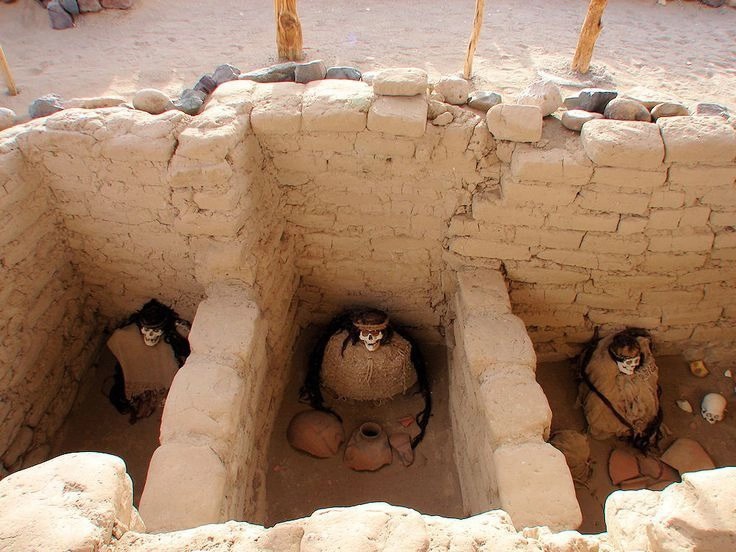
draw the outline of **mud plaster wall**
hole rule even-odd
[[[0,425],[0,475],[43,461],[48,454],[50,441],[73,403],[84,373],[96,354],[100,343],[99,336],[95,335],[96,313],[71,262],[72,254],[61,228],[57,211],[46,187],[38,185],[38,171],[24,157],[16,141],[0,138],[0,298],[2,316],[0,322]]]

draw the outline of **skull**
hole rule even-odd
[[[724,419],[727,402],[727,400],[721,395],[717,393],[708,393],[703,399],[701,405],[701,412],[702,416],[708,423],[713,424]]]
[[[367,331],[361,329],[359,338],[363,342],[365,346],[368,351],[372,352],[376,350],[380,347],[380,343],[384,336],[382,331],[378,330],[371,330]]]
[[[145,344],[152,347],[156,345],[160,340],[163,334],[163,329],[158,329],[148,328],[143,326],[139,329],[143,337]]]
[[[621,360],[617,360],[616,363],[620,372],[626,375],[632,375],[640,363],[641,358],[638,354],[637,356],[630,358],[624,358]]]

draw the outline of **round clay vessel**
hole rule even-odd
[[[373,422],[365,422],[353,432],[346,447],[344,457],[344,463],[350,468],[357,471],[375,471],[392,462],[392,453],[387,435],[379,423]]]

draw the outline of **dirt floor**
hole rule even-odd
[[[462,502],[454,459],[448,405],[448,387],[446,349],[437,346],[423,350],[432,386],[433,408],[425,437],[415,450],[414,464],[406,468],[394,454],[393,462],[374,472],[356,472],[343,464],[344,445],[333,458],[319,459],[291,448],[286,438],[286,430],[293,415],[310,407],[298,401],[299,389],[306,373],[306,360],[312,341],[307,331],[299,342],[293,368],[294,376],[287,386],[271,439],[268,460],[267,490],[268,504],[267,525],[310,515],[314,510],[331,506],[344,506],[380,501],[415,509],[423,513],[448,517],[463,517]],[[353,430],[366,421],[378,421],[389,432],[401,429],[399,419],[413,416],[424,407],[420,396],[408,394],[382,403],[330,400],[329,404],[343,417],[346,442]]]
[[[661,453],[665,451],[675,439],[685,437],[698,441],[710,456],[717,467],[736,466],[736,418],[727,415],[725,421],[712,425],[708,424],[700,415],[700,404],[703,396],[710,392],[720,392],[732,405],[734,401],[734,380],[719,372],[711,372],[706,378],[697,378],[690,373],[687,362],[679,356],[657,357],[662,391],[663,422],[666,433],[660,444]],[[566,429],[585,431],[585,422],[582,409],[575,407],[577,394],[576,367],[572,362],[541,364],[537,370],[537,379],[544,390],[553,412],[552,432]],[[606,497],[619,488],[612,485],[608,472],[608,459],[613,448],[631,449],[624,443],[613,439],[605,441],[591,441],[592,476],[586,485],[576,485],[577,496],[583,512],[583,523],[579,532],[595,534],[605,531],[603,508]],[[682,411],[674,402],[679,399],[687,399],[695,410],[692,414]]]
[[[51,458],[69,452],[92,451],[109,453],[120,457],[125,461],[128,472],[133,482],[134,504],[137,508],[143,490],[151,457],[158,444],[162,410],[158,409],[151,417],[139,420],[131,426],[128,415],[119,414],[102,391],[110,388],[115,362],[112,353],[104,347],[97,362],[90,370],[86,384],[80,394],[76,404],[60,430],[52,447]]]

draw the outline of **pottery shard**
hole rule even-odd
[[[326,458],[334,456],[338,451],[344,441],[344,431],[341,423],[334,415],[324,412],[313,410],[307,410],[296,414],[292,419],[287,430],[287,439],[291,446],[298,450],[306,452],[318,458]]]
[[[442,95],[446,103],[453,105],[464,105],[468,100],[468,96],[471,86],[471,82],[459,76],[453,76],[449,75],[441,77],[434,87],[435,91]]]
[[[412,96],[426,92],[428,81],[427,72],[416,68],[390,68],[377,71],[373,77],[372,83],[375,93],[379,95],[398,96]]]
[[[546,116],[556,111],[563,103],[562,96],[559,88],[554,82],[541,80],[534,82],[521,92],[517,99],[516,103],[522,105],[531,105],[538,106],[542,112],[542,116]]]
[[[567,128],[574,131],[580,132],[585,123],[591,120],[598,119],[602,119],[603,115],[599,113],[583,111],[583,110],[575,109],[563,112],[561,119],[562,124]]]
[[[604,117],[608,119],[635,121],[651,122],[651,115],[645,106],[639,102],[635,100],[624,98],[615,98],[608,103],[604,111]]]
[[[679,438],[669,447],[661,457],[661,460],[676,469],[681,473],[698,471],[712,469],[716,468],[713,461],[704,449],[697,441],[687,438]]]

